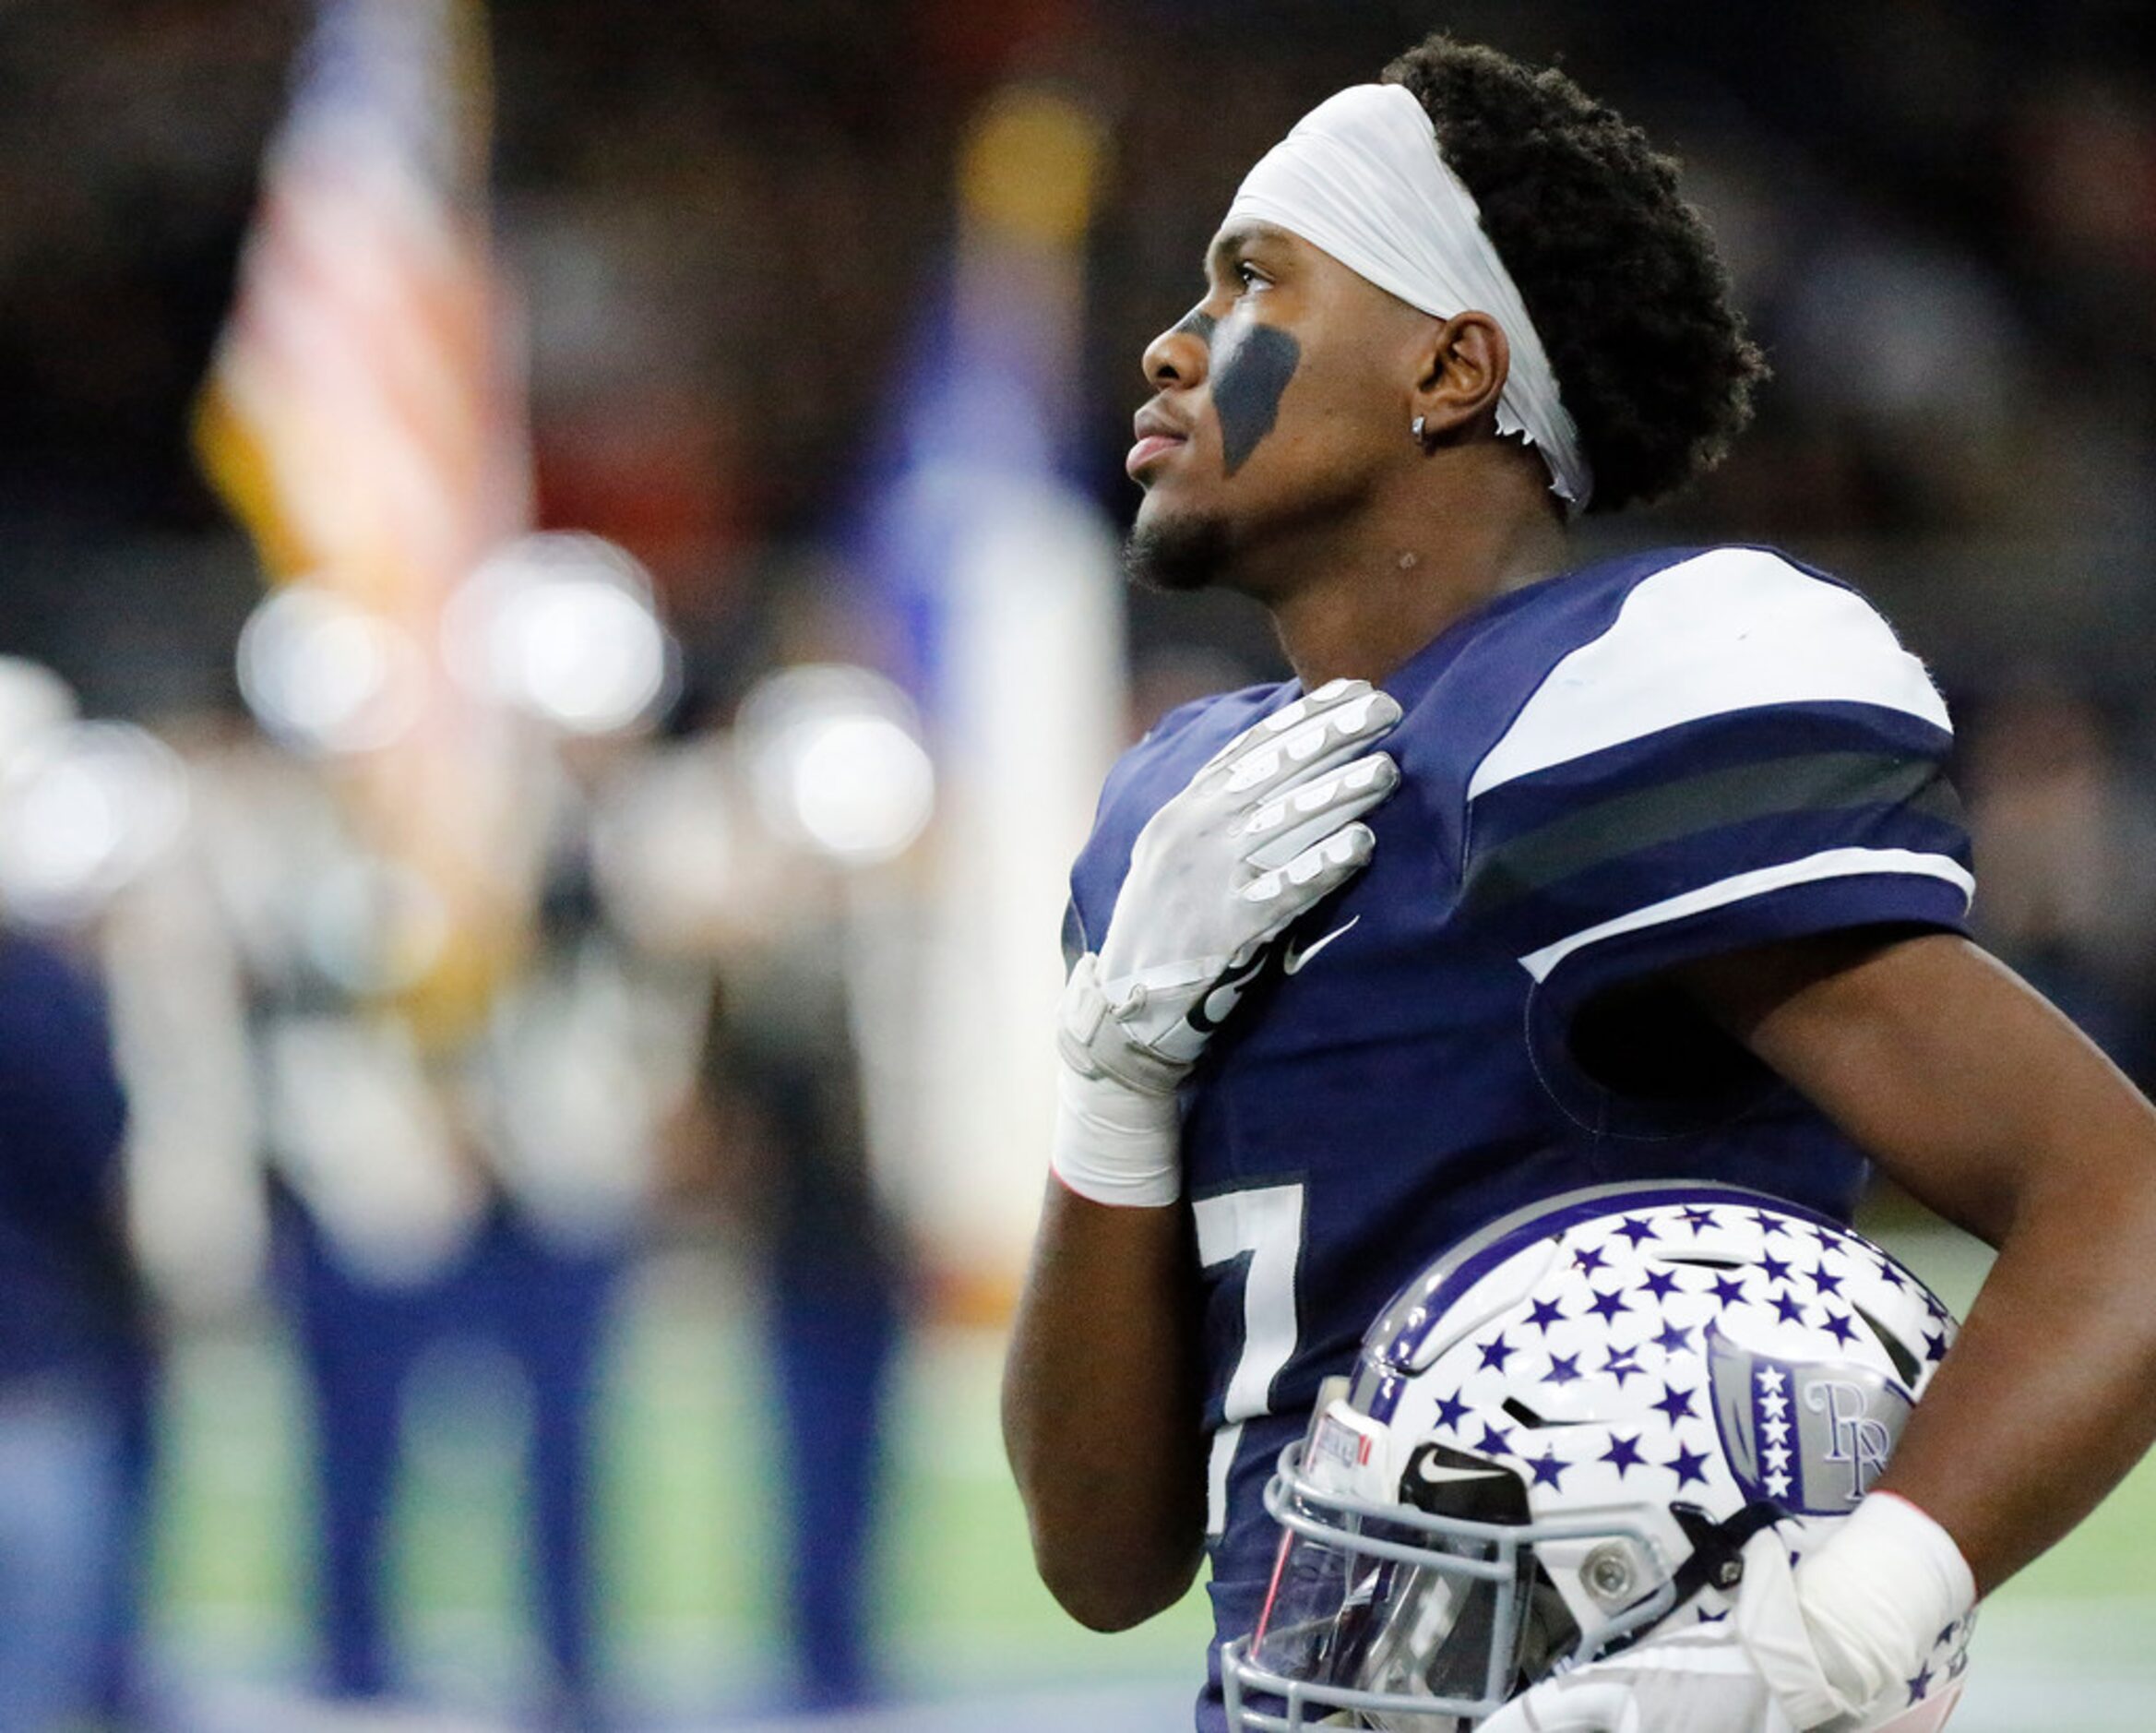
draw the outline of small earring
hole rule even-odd
[[[1419,443],[1423,440],[1426,417],[1418,414],[1411,424],[1411,436]]]

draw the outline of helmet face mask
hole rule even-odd
[[[1287,1531],[1251,1656],[1259,1669],[1274,1677],[1303,1679],[1326,1691],[1411,1699],[1434,1710],[1486,1698],[1495,1678],[1508,1677],[1519,1647],[1524,1563],[1515,1524],[1485,1524],[1408,1506],[1392,1514],[1375,1512],[1351,1493],[1328,1491],[1321,1473],[1306,1479],[1291,1464],[1275,1512]],[[1485,1485],[1518,1485],[1501,1472],[1481,1477]]]
[[[1410,1284],[1366,1337],[1352,1381],[1322,1396],[1304,1440],[1284,1452],[1266,1504],[1284,1530],[1274,1576],[1257,1631],[1222,1650],[1230,1727],[1245,1730],[1358,1726],[1388,1733],[1462,1733],[1543,1676],[1614,1652],[1655,1631],[1727,1616],[1742,1543],[1770,1523],[1799,1557],[1868,1490],[1953,1331],[1951,1316],[1906,1271],[1847,1229],[1759,1195],[1728,1187],[1674,1184],[1600,1188],[1509,1216],[1445,1255]],[[1941,1669],[1959,1672],[1966,1624],[1935,1657]]]
[[[1491,1713],[1525,1680],[1612,1647],[1662,1618],[1674,1605],[1674,1570],[1662,1564],[1653,1583],[1639,1567],[1663,1550],[1647,1526],[1622,1518],[1534,1521],[1521,1479],[1506,1467],[1431,1443],[1417,1447],[1402,1487],[1415,1496],[1388,1509],[1340,1488],[1340,1476],[1326,1471],[1326,1440],[1346,1428],[1338,1405],[1318,1411],[1310,1438],[1285,1452],[1266,1500],[1286,1532],[1263,1616],[1251,1640],[1233,1647],[1226,1673],[1233,1727],[1267,1729],[1335,1725],[1310,1713],[1355,1710],[1355,1724],[1396,1733],[1455,1733]],[[1627,1562],[1613,1610],[1585,1631],[1539,1560],[1542,1548]],[[1282,1717],[1235,1700],[1249,1690],[1281,1698],[1296,1714]]]

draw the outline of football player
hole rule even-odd
[[[2063,1017],[1968,940],[1969,849],[1943,770],[1950,724],[1926,672],[1856,592],[1765,547],[1671,548],[1581,564],[1567,537],[1576,514],[1656,497],[1710,467],[1743,424],[1760,366],[1672,163],[1562,76],[1435,37],[1309,114],[1247,177],[1208,252],[1204,299],[1149,346],[1130,471],[1145,491],[1129,549],[1138,574],[1166,587],[1227,586],[1268,607],[1297,678],[1175,711],[1113,771],[1073,880],[1054,1172],[1007,1373],[1006,1435],[1046,1584],[1090,1627],[1126,1628],[1178,1599],[1209,1553],[1219,1640],[1252,1631],[1275,1549],[1261,1489],[1327,1377],[1347,1371],[1364,1326],[1432,1246],[1574,1187],[1660,1177],[1739,1183],[1846,1222],[1869,1158],[1934,1209],[2001,1248],[1994,1272],[1890,1463],[1823,1549],[1722,1628],[1711,1665],[1639,1646],[1588,1719],[1522,1698],[1517,1725],[1757,1733],[1763,1686],[1783,1725],[1821,1727],[1920,1671],[1939,1631],[2084,1515],[2156,1435],[2156,1113]],[[1217,1643],[1197,1725],[1223,1726]]]

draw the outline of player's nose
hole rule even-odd
[[[1155,336],[1141,353],[1141,366],[1147,382],[1157,389],[1188,388],[1203,380],[1210,353],[1197,315],[1192,315]]]

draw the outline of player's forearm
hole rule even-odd
[[[1983,1590],[1990,1590],[2058,1539],[2108,1491],[2156,1439],[2156,1111],[2062,1015],[1994,959],[1960,939],[1940,937],[1824,959],[1834,966],[1807,974],[1801,965],[1751,1007],[1721,994],[1718,1008],[1767,1061],[1801,1089],[1919,1200],[2001,1248],[1995,1269],[1899,1445],[1884,1487],[1900,1492],[1947,1527]]]
[[[1883,1484],[1929,1512],[1955,1536],[1982,1589],[1988,1592],[2060,1539],[2130,1470],[2156,1440],[2156,1123],[2138,1097],[2108,1104],[2096,1124],[2059,1128],[2060,1143],[2017,1201],[1995,1267],[1903,1438]]]
[[[1003,1419],[1007,1449],[1029,1514],[1037,1564],[1045,1584],[1072,1616],[1096,1630],[1126,1629],[1170,1605],[1188,1588],[1203,1548],[1204,1488],[1195,1319],[1195,1266],[1187,1212],[1182,1205],[1134,1210],[1089,1202],[1053,1180],[1006,1368]]]

